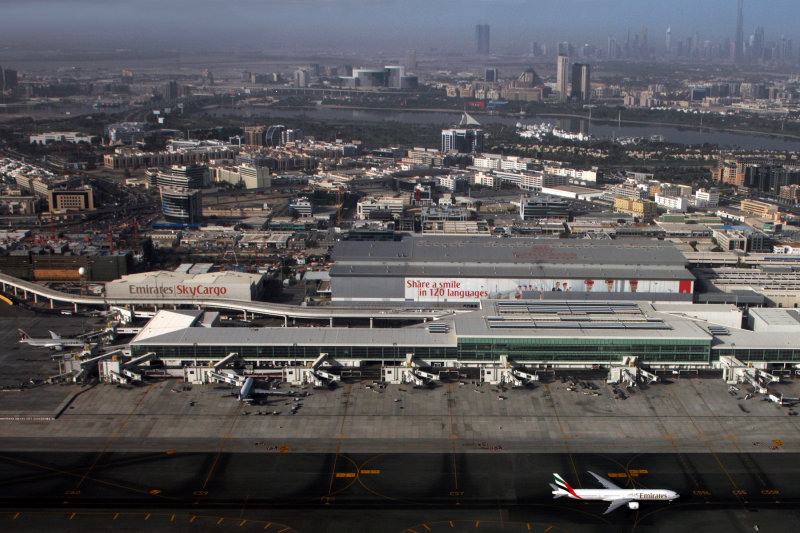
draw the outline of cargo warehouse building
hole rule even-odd
[[[569,368],[621,365],[631,356],[655,368],[709,368],[719,363],[721,356],[734,356],[746,362],[800,364],[800,347],[793,341],[794,335],[777,334],[762,328],[753,331],[723,326],[718,323],[741,323],[741,311],[732,306],[720,305],[707,306],[624,302],[509,300],[481,301],[481,308],[427,324],[403,328],[256,328],[208,327],[202,311],[162,311],[129,343],[133,357],[153,352],[170,368],[206,366],[234,352],[256,373],[277,367],[306,367],[324,353],[336,365],[352,369],[371,365],[402,366],[412,360],[423,366],[451,368],[492,368],[502,364],[503,359],[532,368]],[[793,331],[800,334],[800,320],[793,318]],[[787,327],[775,319],[776,327]]]
[[[342,305],[371,302],[423,305],[427,304],[476,306],[481,299],[602,300],[692,301],[695,277],[687,269],[688,262],[670,242],[651,240],[593,240],[539,239],[480,237],[407,237],[402,240],[377,242],[343,241],[336,244],[333,253],[334,264],[330,270],[332,303]]]
[[[245,301],[259,300],[264,291],[264,276],[230,271],[193,274],[169,271],[155,271],[123,276],[121,279],[105,283],[106,297],[113,298],[128,298],[135,302],[136,297],[161,298],[167,303],[172,300],[192,300],[223,299]]]

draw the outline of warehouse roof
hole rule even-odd
[[[568,264],[643,265],[684,267],[688,262],[671,243],[664,241],[637,239],[600,241],[590,240],[511,238],[446,236],[428,238],[424,237],[407,237],[400,241],[339,241],[332,252],[335,263],[355,263],[388,261],[409,263],[428,262],[510,264]]]

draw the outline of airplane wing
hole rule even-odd
[[[619,499],[613,501],[608,508],[603,514],[605,515],[608,514],[632,501],[632,499]]]
[[[604,488],[611,490],[624,490],[615,484],[593,472],[589,471],[587,472],[592,475]]]

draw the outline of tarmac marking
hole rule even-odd
[[[337,478],[352,478],[356,477],[356,473],[350,472],[337,472],[336,475]]]
[[[47,471],[52,474],[59,474],[67,476],[78,477],[77,471],[72,471],[59,469],[33,462],[6,456],[0,456],[0,459],[19,464],[27,465]],[[135,487],[127,486],[122,484],[95,478],[88,478],[97,483],[119,488],[140,494],[147,494],[147,491]],[[80,491],[74,490],[69,490],[68,493],[73,495],[80,494]]]
[[[197,517],[196,515],[193,515],[189,521],[190,523],[194,522]]]
[[[69,520],[71,520],[75,517],[77,513],[74,513],[74,512],[70,515]]]
[[[99,452],[93,462],[83,475],[77,484],[76,489],[80,488],[80,487],[86,478],[89,474],[94,468],[107,449],[110,445],[110,442],[107,442],[102,451]]]
[[[243,520],[239,523],[239,527],[241,527],[247,522],[246,518],[245,520]]]
[[[526,523],[527,528],[530,532],[531,528],[530,523]]]
[[[430,527],[425,524],[423,524],[422,527],[423,527],[427,530],[429,531],[431,530]]]
[[[217,525],[221,524],[224,520],[224,517],[223,517],[219,519],[216,524]]]
[[[564,445],[575,475],[579,488],[582,488],[582,484],[573,456],[567,443],[564,444]]]
[[[119,514],[120,513],[116,513],[112,519],[112,520],[116,520],[118,518]]]
[[[447,399],[449,419],[450,429],[450,440],[453,475],[453,489],[450,493],[450,495],[463,496],[463,492],[459,491],[458,479],[456,447],[454,438],[456,438],[453,416],[453,411],[452,384],[448,383],[446,386],[447,392]]]
[[[149,519],[151,515],[149,512],[145,517],[144,519],[145,521],[149,520]]]
[[[144,393],[139,399],[132,410],[121,424],[117,429],[115,435],[119,436],[122,432],[123,429],[136,411],[143,402],[145,398],[148,394],[153,388],[154,384],[149,386]]]
[[[18,511],[13,517],[14,521],[15,520],[19,517],[20,513]]]
[[[557,410],[553,396],[550,390],[549,384],[546,384],[545,387],[547,394],[550,398],[554,414],[561,434],[564,436],[565,432]]]
[[[201,488],[205,490],[218,462],[225,447],[225,440],[223,439],[217,454],[212,464]],[[244,406],[244,402],[240,402],[239,406],[231,424],[228,432],[229,434],[233,432],[233,428],[235,425],[242,411]]]
[[[451,528],[454,528],[454,524],[452,520],[450,520],[449,523]]]
[[[271,522],[269,522],[264,526],[264,530],[268,529],[271,525]]]
[[[549,532],[553,527],[554,526],[549,526],[545,531],[545,533]],[[530,530],[530,527],[529,528]]]

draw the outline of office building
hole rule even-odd
[[[485,71],[484,80],[485,82],[494,83],[498,82],[499,77],[497,68],[486,68]]]
[[[442,137],[441,152],[446,153],[455,151],[461,153],[474,153],[483,151],[484,134],[483,130],[478,129],[456,128],[442,130]]]
[[[478,24],[475,29],[476,33],[476,52],[480,55],[490,55],[490,26],[487,24]]]
[[[569,95],[568,91],[569,61],[569,57],[565,55],[559,55],[557,61],[557,89],[559,93],[559,100],[562,102],[567,102]]]
[[[265,134],[264,145],[273,147],[276,146],[282,146],[284,143],[283,139],[283,135],[287,128],[283,125],[273,125],[268,128]]]
[[[416,50],[412,49],[407,51],[406,55],[405,66],[406,71],[412,72],[416,71],[417,67],[417,54]]]
[[[570,216],[569,202],[546,196],[540,196],[526,197],[524,196],[520,198],[520,206],[519,215],[524,220],[551,219],[557,219],[568,220]]]
[[[737,23],[734,45],[734,56],[733,58],[736,63],[741,63],[744,58],[744,48],[743,17],[743,0],[738,0]]]
[[[0,91],[4,92],[9,91],[16,88],[18,83],[17,71],[12,69],[4,68],[0,67]]]
[[[173,103],[178,100],[179,94],[178,90],[178,85],[176,81],[172,80],[165,84],[163,88],[163,94],[164,100],[168,103]]]
[[[572,77],[571,96],[574,101],[581,102],[589,102],[591,96],[590,65],[586,64],[574,63],[572,69]]]
[[[266,126],[253,126],[249,127],[244,127],[244,142],[246,145],[257,146],[264,146],[265,142]]]
[[[202,219],[202,201],[201,192],[198,190],[165,186],[160,188],[162,206],[162,210],[165,220],[170,223],[185,224],[199,224]]]
[[[299,88],[303,88],[308,87],[309,83],[309,72],[303,69],[299,69],[294,72],[293,78],[294,80],[294,87]]]
[[[195,189],[203,188],[209,186],[209,168],[205,165],[174,165],[168,169],[149,173],[148,176],[149,181],[148,186],[157,188],[168,187]]]
[[[59,212],[92,210],[95,208],[93,198],[93,191],[91,187],[87,185],[79,189],[65,190],[49,190],[48,197],[49,209],[51,213]]]
[[[622,198],[618,197],[614,199],[614,207],[615,211],[628,214],[641,219],[651,219],[657,216],[657,205],[655,202],[648,200],[637,200],[629,198]]]

